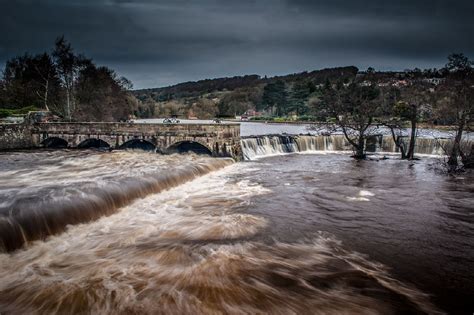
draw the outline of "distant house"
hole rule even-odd
[[[392,83],[392,86],[397,87],[403,87],[408,85],[409,84],[407,80],[397,80],[399,81],[394,81],[396,82]]]
[[[256,111],[252,109],[248,109],[244,114],[244,115],[249,116],[255,116]]]
[[[437,85],[441,84],[444,80],[444,78],[427,78],[423,79],[423,81],[437,86]]]
[[[252,117],[256,117],[261,116],[264,114],[261,112],[259,112],[254,109],[248,109],[243,115],[247,116],[248,118]]]

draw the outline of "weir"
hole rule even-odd
[[[339,151],[352,151],[352,146],[343,135],[331,135],[327,136],[317,135],[270,135],[268,136],[248,137],[241,139],[242,152],[245,160],[251,160],[259,157],[288,153],[328,151],[326,152]],[[421,138],[416,138],[415,154],[442,155],[446,153],[444,151],[449,144],[449,139]],[[399,152],[391,136],[379,135],[369,136],[366,142],[366,150],[370,153],[395,153]]]
[[[70,225],[90,222],[117,212],[119,208],[127,205],[136,199],[167,190],[234,163],[232,159],[226,158],[215,159],[202,157],[197,162],[191,162],[181,159],[180,165],[175,164],[173,168],[163,169],[153,172],[157,166],[149,168],[146,173],[139,176],[124,175],[109,181],[106,185],[100,185],[103,179],[97,177],[98,184],[89,184],[82,182],[77,182],[71,187],[56,187],[55,190],[63,191],[58,196],[46,198],[43,194],[47,195],[53,192],[29,193],[23,196],[19,191],[8,202],[0,203],[0,253],[4,251],[12,251],[36,240],[43,240],[49,236],[63,232]],[[141,157],[142,163],[137,155],[133,163],[152,164],[160,162],[149,157]],[[124,160],[111,156],[103,161],[112,166],[116,160]],[[46,177],[42,181],[44,186],[52,185]],[[121,166],[116,164],[117,170],[113,173],[118,173]],[[98,169],[93,173],[101,173]],[[61,177],[56,172],[56,178]],[[145,152],[140,155],[147,155]],[[74,176],[81,176],[79,173]]]
[[[89,122],[36,123],[8,124],[0,125],[0,150],[10,150],[32,148],[88,148],[111,149],[138,149],[163,153],[183,153],[191,151],[200,154],[205,154],[217,157],[231,157],[237,160],[242,158],[249,160],[256,157],[286,153],[320,151],[352,151],[352,147],[347,141],[344,136],[339,134],[329,135],[271,135],[240,137],[240,124],[236,123],[214,124],[216,123],[181,124],[121,123]],[[449,140],[441,138],[426,138],[418,137],[416,143],[415,154],[444,155],[446,148],[449,144]],[[395,153],[399,151],[390,135],[373,135],[368,137],[365,144],[367,152],[380,152]]]

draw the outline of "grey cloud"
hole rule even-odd
[[[471,20],[474,15],[473,1],[412,0],[390,1],[374,0],[352,1],[334,0],[330,1],[312,0],[244,0],[240,1],[196,0],[155,1],[149,0],[47,0],[43,1],[23,0],[8,2],[0,0],[0,27],[3,31],[0,37],[0,62],[25,51],[36,52],[50,50],[56,36],[64,34],[77,50],[95,59],[98,63],[108,65],[133,80],[137,88],[171,84],[187,80],[252,73],[273,75],[325,67],[351,64],[364,68],[370,65],[380,69],[402,69],[415,66],[424,67],[441,66],[450,52],[461,51],[471,56],[474,54],[474,42],[469,40],[474,30]]]

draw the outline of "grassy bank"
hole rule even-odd
[[[25,107],[18,109],[10,109],[0,108],[0,118],[4,118],[14,116],[22,116],[28,114],[28,112],[32,111],[36,111],[38,110],[36,107],[32,106],[27,106],[29,107]]]

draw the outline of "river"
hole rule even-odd
[[[245,137],[254,136],[284,134],[294,135],[303,134],[308,134],[315,135],[320,133],[330,131],[335,134],[342,134],[342,130],[329,125],[329,129],[322,125],[311,123],[270,123],[251,121],[237,121],[237,122],[241,124],[241,136]],[[417,136],[424,138],[451,138],[455,136],[454,132],[443,130],[423,128],[417,128]],[[181,124],[214,124],[214,120],[192,120],[182,119],[178,121]],[[133,122],[140,123],[160,124],[163,123],[164,119],[137,119]],[[382,126],[373,127],[372,133],[377,134],[390,135],[390,130]],[[474,132],[466,132],[464,135],[465,138],[474,138]],[[408,127],[407,129],[402,130],[403,135],[409,135],[410,131]],[[225,119],[222,123],[226,123]]]
[[[134,151],[99,152],[90,150],[28,151],[0,153],[0,235],[4,252],[0,254],[0,314],[42,313],[167,314],[434,314],[442,313],[471,314],[474,309],[474,218],[474,184],[471,172],[450,178],[439,172],[440,157],[426,156],[417,161],[400,161],[395,155],[385,154],[388,159],[352,160],[347,152],[309,150],[303,154],[288,154],[282,149],[265,156],[267,141],[247,139],[247,161],[236,163],[229,159],[217,159],[193,155],[163,155]]]

